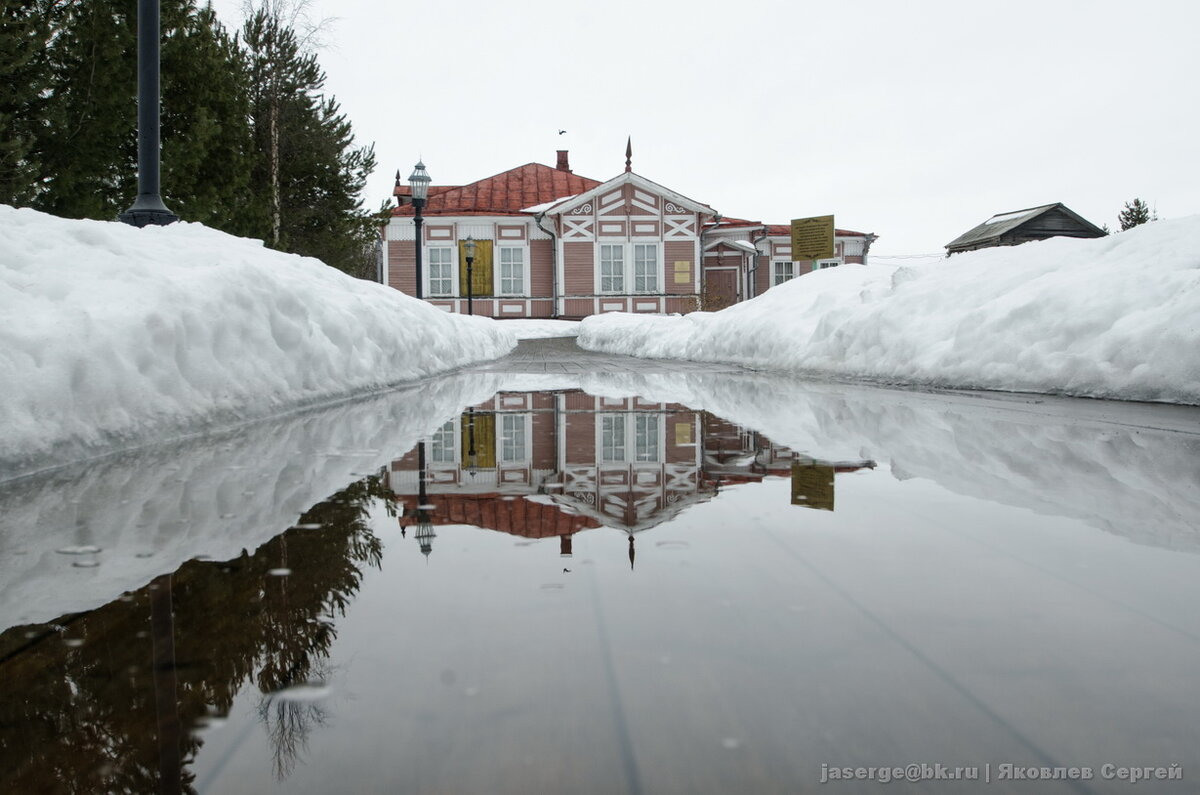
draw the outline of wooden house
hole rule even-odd
[[[996,215],[958,237],[945,246],[949,255],[988,247],[1009,246],[1061,236],[1083,238],[1095,238],[1105,236],[1106,232],[1072,211],[1060,202]]]
[[[782,283],[814,271],[846,264],[866,265],[870,246],[878,237],[873,234],[835,228],[835,250],[832,258],[813,261],[792,259],[790,225],[770,225],[738,219],[719,219],[705,232],[703,309],[717,310],[738,302],[751,299]]]
[[[464,186],[430,186],[422,218],[422,294],[427,301],[447,311],[466,313],[469,291],[474,314],[500,318],[580,318],[603,312],[686,313],[700,308],[715,309],[752,297],[781,282],[820,267],[864,261],[873,236],[839,230],[836,258],[818,263],[791,262],[788,227],[722,218],[716,210],[633,172],[627,156],[625,172],[603,182],[572,173],[566,150],[559,150],[555,168],[533,162]],[[412,206],[397,206],[385,230],[384,283],[415,295],[415,226]],[[468,292],[466,243],[469,238],[475,245]],[[410,191],[397,177],[395,195],[402,200]]]

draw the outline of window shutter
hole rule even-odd
[[[471,293],[476,297],[493,295],[494,284],[493,273],[493,241],[487,240],[475,240],[476,250],[472,266],[472,286]],[[461,240],[458,245],[459,249],[460,279],[460,296],[464,297],[468,294],[467,285],[467,267],[465,245]]]

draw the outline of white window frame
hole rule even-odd
[[[501,413],[499,425],[497,432],[497,459],[499,463],[506,464],[523,463],[531,460],[530,443],[531,421],[531,415],[524,413]],[[517,449],[518,440],[520,445]],[[512,446],[510,453],[510,442]]]
[[[456,250],[452,247],[438,246],[426,246],[424,262],[425,266],[422,276],[425,283],[425,296],[430,297],[455,297],[455,274],[456,258],[454,254]],[[448,270],[446,276],[437,277],[436,281],[446,281],[450,288],[443,292],[434,289],[435,278],[433,274],[434,262],[434,252],[446,252],[447,259],[446,263],[436,263],[440,266],[445,265]],[[437,258],[442,258],[440,253]]]
[[[612,242],[598,241],[595,250],[595,287],[597,295],[664,295],[664,278],[663,245],[659,239],[634,239],[628,241]],[[615,272],[605,273],[606,257],[606,249],[620,253],[620,268]],[[640,254],[645,262],[645,249],[649,249],[653,261],[651,272],[639,274],[638,258]],[[620,281],[620,287],[606,289],[606,280],[616,279]],[[652,280],[652,284],[645,284],[641,290],[637,288],[639,276],[645,281]]]
[[[665,451],[665,424],[662,414],[657,412],[605,412],[599,414],[599,421],[596,426],[598,459],[601,464],[661,464]]]
[[[773,287],[795,278],[796,274],[796,263],[792,260],[775,259],[777,260],[772,260],[771,283]],[[787,266],[788,275],[784,278],[780,278],[780,270],[783,266]]]
[[[815,271],[840,266],[842,263],[841,259],[836,258],[832,259],[815,260],[812,265],[812,270]]]
[[[529,279],[529,259],[527,246],[496,245],[494,261],[497,265],[494,269],[495,296],[524,296],[529,295],[528,291]],[[505,266],[513,264],[504,262],[506,254],[510,256],[514,254],[520,257],[519,277],[520,281],[519,290],[506,289],[505,282]]]
[[[625,294],[626,264],[625,251],[626,245],[622,243],[598,243],[596,247],[597,264],[596,271],[598,294]],[[606,274],[606,265],[611,265],[615,260],[609,256],[606,260],[606,255],[609,251],[618,253],[620,267],[615,269],[609,268]],[[605,284],[606,280],[619,280],[619,285],[606,288]]]
[[[441,464],[450,463],[456,463],[458,453],[457,424],[455,420],[450,420],[435,430],[430,436],[430,443],[429,447],[430,455],[429,462]]]

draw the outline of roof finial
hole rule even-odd
[[[626,156],[625,171],[627,173],[631,172],[631,159],[632,155],[631,142],[631,135],[627,140]]]

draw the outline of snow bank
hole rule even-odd
[[[507,353],[516,344],[512,334],[490,319],[450,315],[382,285],[356,280],[315,260],[271,251],[255,241],[233,237],[192,223],[137,229],[118,223],[66,220],[29,210],[0,206],[0,417],[0,478],[144,441],[231,424],[419,378]]]
[[[743,363],[752,367],[818,372],[904,383],[1200,404],[1200,216],[1160,222],[1097,240],[1056,239],[1009,248],[980,250],[922,266],[848,266],[815,272],[771,290],[757,298],[718,312],[671,317],[616,314],[591,317],[582,322],[578,344],[589,349],[642,356]]]

